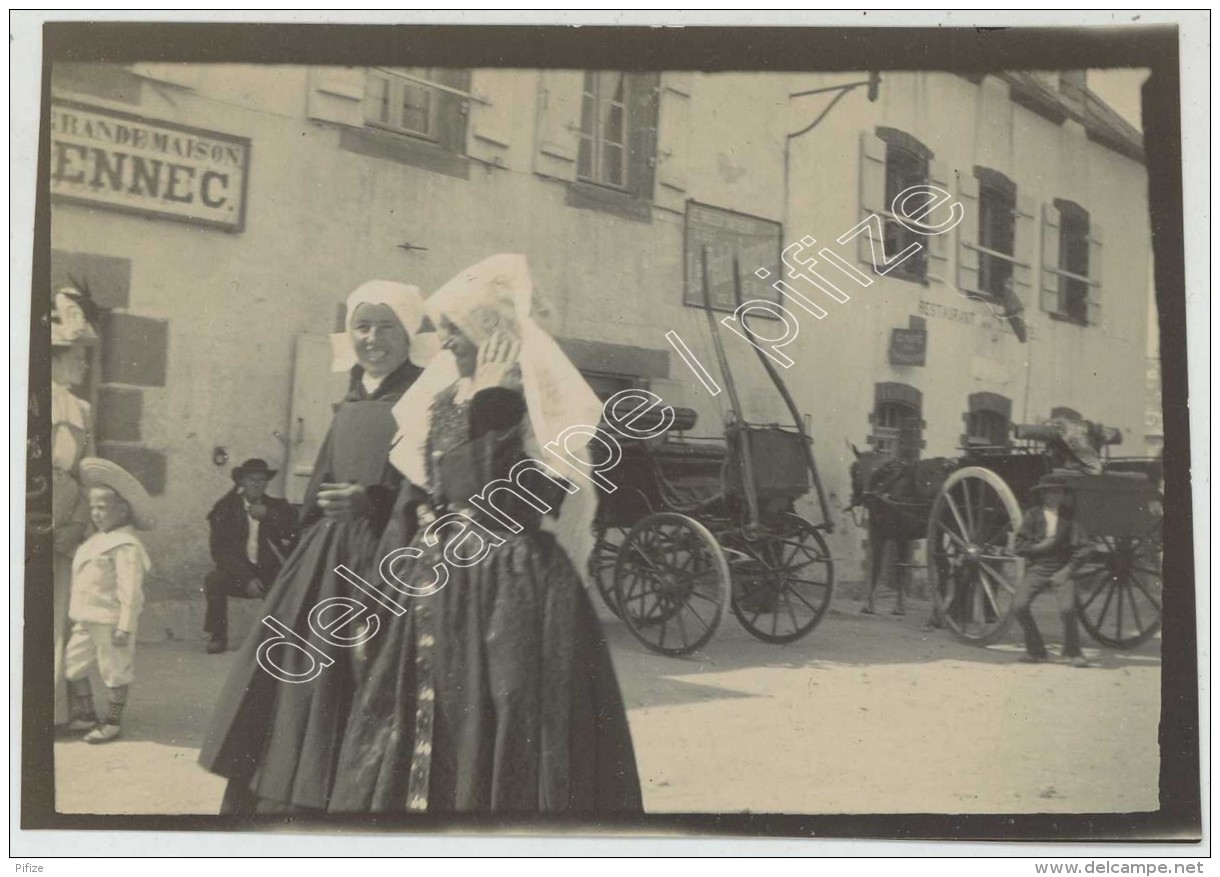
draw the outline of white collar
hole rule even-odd
[[[73,571],[103,554],[124,545],[134,545],[138,549],[145,568],[149,567],[150,563],[146,551],[130,524],[109,531],[96,533],[85,541],[78,549],[73,559]]]
[[[362,374],[361,380],[364,390],[369,396],[373,395],[383,382],[386,376],[374,377],[366,372]]]

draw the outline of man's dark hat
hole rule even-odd
[[[250,458],[232,470],[232,478],[235,482],[239,482],[245,475],[252,474],[265,474],[269,479],[275,477],[278,472],[276,469],[270,469],[266,461],[260,458]]]

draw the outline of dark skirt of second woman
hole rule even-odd
[[[475,508],[467,501],[526,458],[522,438],[530,424],[521,394],[495,387],[458,403],[452,390],[438,396],[429,415],[428,456],[431,494],[405,484],[396,513],[411,520],[412,545],[426,553],[416,563],[420,573],[434,564],[439,547],[424,544],[422,523],[454,511],[470,516],[501,540],[480,563],[467,567],[449,565],[449,583],[435,595],[416,597],[402,616],[386,615],[356,689],[339,758],[330,809],[335,812],[473,812],[637,814],[641,811],[639,778],[625,710],[606,641],[577,570],[552,535],[540,527],[542,514],[530,504],[501,493],[495,507],[521,527],[519,531]],[[535,472],[522,481],[545,505],[557,510],[566,491]]]

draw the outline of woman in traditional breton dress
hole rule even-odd
[[[404,615],[384,614],[355,696],[340,757],[330,809],[336,812],[399,811],[473,811],[634,813],[641,810],[639,780],[624,707],[605,640],[577,570],[584,567],[590,548],[596,488],[534,474],[524,484],[559,515],[544,515],[530,504],[499,499],[494,505],[518,523],[519,532],[470,506],[467,499],[524,459],[544,460],[540,448],[569,426],[598,424],[601,404],[556,344],[530,317],[532,288],[523,256],[495,256],[463,272],[430,297],[426,306],[446,348],[395,408],[402,435],[390,457],[406,478],[397,512],[407,518],[419,559],[391,566],[395,577],[416,593]],[[449,561],[447,585],[423,596],[441,558],[452,561],[445,527],[431,546],[425,537],[428,524],[457,511],[485,526],[487,555],[465,568]],[[478,540],[461,549],[467,559]]]
[[[352,369],[350,390],[338,409],[317,461],[302,509],[302,537],[268,592],[261,612],[308,641],[336,661],[310,682],[283,683],[258,664],[258,648],[274,631],[263,623],[256,626],[237,655],[237,664],[223,691],[199,760],[207,769],[230,779],[221,811],[232,813],[316,811],[327,808],[335,761],[353,688],[350,650],[320,642],[307,621],[312,607],[334,596],[349,596],[353,589],[334,572],[339,564],[358,571],[376,563],[378,542],[390,518],[402,476],[387,461],[395,426],[392,407],[421,374],[436,345],[435,333],[419,334],[425,317],[417,288],[375,280],[353,291],[347,302],[347,332],[333,337],[336,370]],[[306,655],[296,649],[280,648],[275,659],[289,672],[302,673]]]
[[[63,672],[64,650],[71,624],[68,618],[72,558],[77,547],[83,542],[89,527],[88,501],[82,492],[79,480],[79,464],[82,458],[94,455],[90,405],[73,394],[71,388],[83,384],[88,370],[88,344],[97,338],[90,321],[91,299],[87,292],[71,287],[54,293],[51,323],[52,353],[51,376],[51,451],[52,473],[54,669],[54,725],[68,730],[69,715],[66,685]]]

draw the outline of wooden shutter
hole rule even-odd
[[[1090,325],[1101,325],[1102,270],[1104,254],[1102,244],[1102,226],[1090,215],[1089,224],[1089,246],[1088,250],[1089,264],[1089,278],[1095,283],[1088,285],[1087,298],[1087,320]]]
[[[295,337],[295,343],[289,424],[285,441],[284,482],[285,499],[294,504],[301,503],[314,470],[315,462],[333,417],[334,403],[346,394],[349,374],[331,371],[332,351],[330,338],[326,335],[302,334]]]
[[[889,206],[885,204],[886,184],[886,160],[887,150],[886,143],[869,131],[863,131],[860,137],[860,220],[871,214],[876,214],[882,218],[882,226]],[[859,260],[871,269],[873,264],[870,240],[874,232],[874,226],[870,224],[869,231],[858,236]]]
[[[364,68],[352,67],[311,67],[308,72],[309,90],[307,104],[308,118],[361,128],[364,124],[363,102],[366,72]]]
[[[957,175],[959,200],[965,211],[964,217],[957,227],[957,239],[958,243],[957,288],[963,292],[978,292],[980,282],[980,253],[969,245],[978,245],[979,236],[980,189],[978,179],[971,173],[959,171]]]
[[[1057,272],[1060,260],[1060,212],[1053,203],[1044,203],[1042,211],[1042,225],[1041,288],[1040,297],[1042,310],[1050,312],[1060,312],[1060,299],[1059,294],[1060,278]]]
[[[498,167],[506,167],[511,145],[511,121],[515,100],[522,77],[527,72],[508,69],[478,69],[473,72],[471,90],[476,99],[470,102],[467,153],[470,157]]]
[[[658,148],[658,112],[660,88],[660,73],[645,73],[627,74],[628,92],[628,191],[635,197],[645,201],[655,201]]]
[[[928,251],[927,274],[951,283],[949,272],[949,243],[952,233],[946,233],[922,236],[922,240]],[[929,183],[951,195],[953,188],[950,184],[950,171],[944,162],[933,159],[929,161]],[[934,221],[946,215],[946,211],[951,201],[936,209],[935,216],[930,214],[926,219]]]
[[[467,123],[470,101],[463,97],[446,91],[431,90],[433,98],[437,103],[437,144],[448,151],[458,154],[464,154],[467,146]],[[461,68],[442,68],[434,72],[434,81],[464,93],[470,92],[471,71]]]
[[[658,141],[656,161],[655,201],[657,205],[683,214],[687,197],[688,178],[691,81],[692,74],[685,72],[664,72],[661,77],[658,117]]]
[[[1036,223],[1036,206],[1033,199],[1018,192],[1015,204],[1016,214],[1014,226],[1014,257],[1019,264],[1013,266],[1013,290],[1027,308],[1032,305],[1033,277],[1035,254],[1034,242]]]
[[[538,115],[538,132],[535,156],[535,171],[541,175],[566,180],[576,180],[576,163],[579,141],[581,104],[583,91],[584,71],[575,70],[542,70],[540,76]]]

